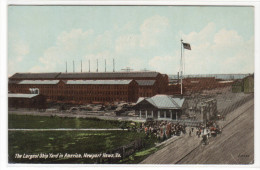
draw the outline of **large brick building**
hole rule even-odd
[[[157,72],[105,72],[101,73],[17,73],[9,78],[9,91],[13,93],[30,93],[30,88],[39,89],[41,95],[45,95],[49,100],[58,101],[65,101],[90,102],[106,102],[121,101],[136,102],[139,97],[150,97],[156,94],[161,94],[165,93],[168,85],[168,76],[161,74]]]

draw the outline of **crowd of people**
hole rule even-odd
[[[156,137],[161,141],[162,141],[173,136],[179,136],[183,133],[184,135],[186,132],[186,125],[180,125],[179,123],[175,124],[171,122],[163,121],[150,121],[148,122],[142,123],[140,129],[141,129],[145,132],[146,136],[152,136]]]
[[[191,127],[187,128],[186,124],[183,125],[176,123],[165,121],[150,121],[140,124],[139,132],[140,131],[144,131],[147,137],[152,136],[152,137],[156,137],[161,141],[162,141],[173,136],[179,136],[182,134],[186,134],[186,130],[188,129],[189,136],[193,136],[195,134],[198,138],[202,137],[202,140],[208,140],[209,137],[214,136],[222,132],[221,131],[221,130],[215,122],[211,121],[207,122],[205,126],[205,124],[200,124],[199,126],[195,127]]]

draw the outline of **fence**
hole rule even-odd
[[[243,104],[250,100],[254,98],[254,94],[252,94],[238,101],[231,105],[232,106],[227,107],[220,112],[220,116],[221,115],[225,117],[226,115],[234,110]]]
[[[108,164],[112,163],[116,163],[131,155],[136,152],[136,151],[141,149],[144,148],[145,144],[144,139],[138,139],[126,145],[120,147],[116,149],[110,151],[105,154],[116,155],[118,155],[119,153],[120,157],[116,157],[106,158],[102,157],[98,158],[97,163],[108,163]]]

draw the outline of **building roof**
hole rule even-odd
[[[140,102],[145,100],[147,101],[157,108],[162,109],[178,109],[182,107],[185,100],[184,98],[174,98],[168,95],[155,95],[155,96],[148,98],[139,98],[136,104],[140,103]]]
[[[13,93],[9,93],[8,96],[8,98],[32,98],[40,94],[23,94]]]
[[[43,84],[41,85],[48,84],[58,84],[59,80],[24,80],[18,83],[19,84]]]
[[[136,82],[137,82],[139,86],[150,86],[154,85],[155,81],[156,80],[136,80]]]
[[[139,97],[136,103],[137,104],[146,98],[144,97]]]
[[[121,85],[128,84],[134,80],[68,80],[66,84],[83,84],[98,85],[102,84],[107,85]]]
[[[52,79],[57,78],[57,76],[61,73],[59,72],[57,73],[15,73],[12,77],[11,75],[10,79],[25,79],[23,80],[30,79]]]
[[[9,84],[16,84],[20,82],[22,80],[10,80],[9,78],[8,83]]]
[[[147,77],[152,77],[154,78],[160,73],[156,72],[94,72],[96,73],[91,72],[89,73],[62,73],[57,77],[60,79],[69,79],[71,78],[76,79],[93,78],[100,78],[98,79],[107,78],[131,78],[140,77],[138,78]]]

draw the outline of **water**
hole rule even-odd
[[[184,75],[184,78],[197,77],[215,77],[217,79],[229,80],[238,79],[242,79],[247,76],[251,74],[194,74],[192,75]],[[168,75],[170,79],[176,79],[179,77],[176,75]]]

